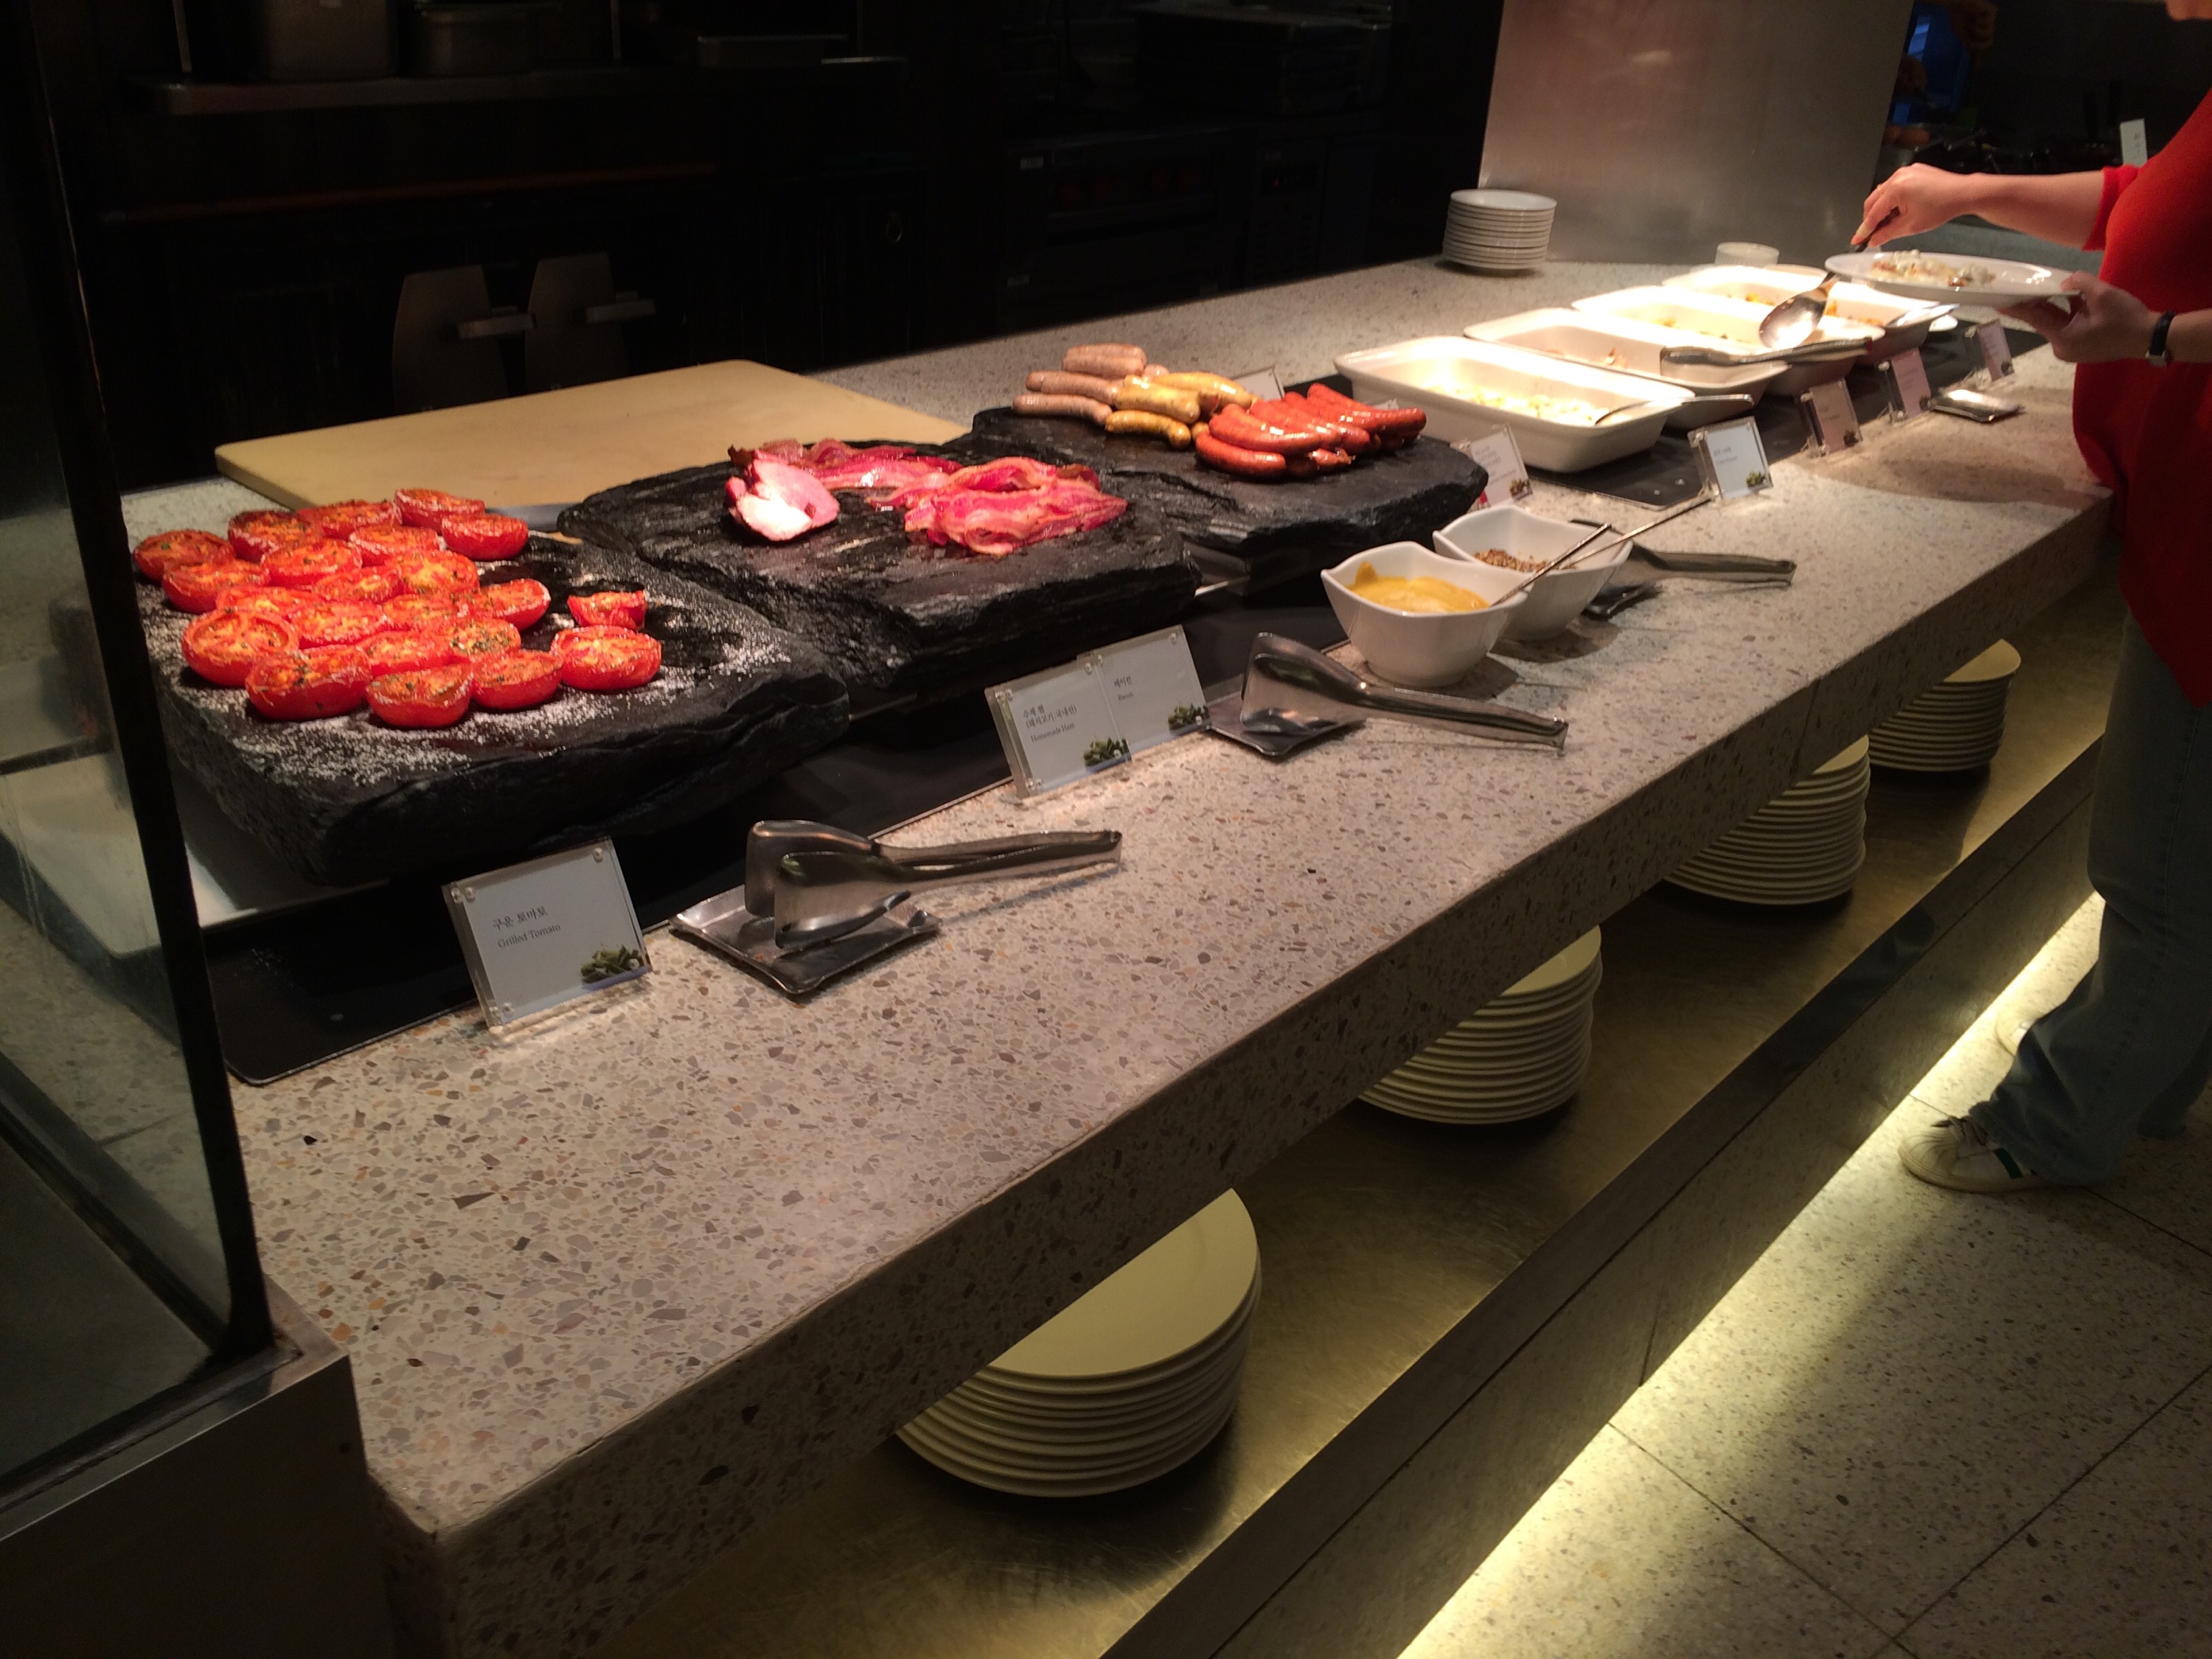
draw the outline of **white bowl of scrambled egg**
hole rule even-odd
[[[1338,619],[1376,675],[1398,685],[1419,688],[1448,685],[1465,676],[1487,654],[1527,599],[1524,592],[1508,594],[1522,579],[1518,573],[1442,556],[1412,542],[1398,542],[1364,551],[1322,573],[1323,586]]]

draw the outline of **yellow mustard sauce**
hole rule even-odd
[[[1435,576],[1392,577],[1379,575],[1370,564],[1364,562],[1356,568],[1350,588],[1362,599],[1387,608],[1415,614],[1465,613],[1486,608],[1486,602],[1474,592]]]

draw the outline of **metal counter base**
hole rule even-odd
[[[1987,772],[1930,780],[1876,773],[1865,866],[1850,897],[1807,909],[1758,911],[1659,887],[1607,920],[1594,1067],[1577,1100],[1546,1120],[1499,1129],[1432,1127],[1355,1104],[1239,1187],[1258,1226],[1267,1275],[1237,1415],[1213,1448],[1171,1476],[1113,1498],[1054,1503],[975,1490],[889,1443],[775,1519],[601,1650],[611,1659],[784,1654],[1017,1658],[1392,1656],[2085,896],[2087,805],[2118,639],[2119,603],[2107,572],[2012,636],[2022,653],[2003,751]]]

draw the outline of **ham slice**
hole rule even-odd
[[[805,466],[775,458],[771,446],[754,453],[743,479],[732,476],[725,489],[732,512],[742,523],[769,541],[786,542],[834,521],[840,512],[835,498]]]

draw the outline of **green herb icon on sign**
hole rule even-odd
[[[1129,750],[1127,742],[1118,738],[1103,738],[1091,741],[1084,750],[1084,763],[1086,767],[1099,767],[1128,757]]]
[[[1173,709],[1168,717],[1168,726],[1172,731],[1181,731],[1203,723],[1206,717],[1206,711],[1198,705],[1182,704]]]
[[[641,951],[631,946],[614,946],[599,950],[584,963],[580,970],[580,981],[591,985],[642,969],[646,964]]]
[[[1753,471],[1747,474],[1745,479],[1746,487],[1753,489],[1764,489],[1771,484],[1771,476],[1766,471]]]

